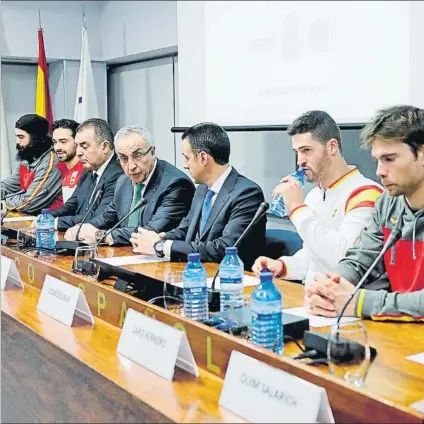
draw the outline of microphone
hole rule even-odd
[[[365,353],[364,346],[356,342],[346,339],[339,338],[338,330],[340,325],[340,321],[347,307],[354,297],[357,292],[362,288],[371,273],[384,256],[387,251],[393,246],[396,241],[400,239],[402,233],[401,226],[401,217],[399,217],[397,225],[391,232],[382,249],[361,279],[351,294],[346,301],[337,318],[336,327],[337,325],[337,356],[340,361],[348,361],[355,357],[363,357]],[[305,331],[303,342],[306,350],[315,350],[322,356],[327,356],[327,350],[329,338],[329,333],[318,333],[309,331]],[[370,347],[371,353],[371,357],[375,357],[377,352],[374,348]]]
[[[79,235],[82,226],[85,222],[87,217],[93,208],[96,203],[100,200],[103,194],[103,190],[99,189],[96,193],[95,196],[86,211],[81,221],[76,234],[75,240],[67,241],[68,240],[61,241],[57,241],[55,247],[58,250],[63,250],[70,251],[70,253],[75,253],[77,247],[82,246],[86,244],[79,240]]]
[[[258,221],[264,217],[266,213],[269,208],[269,203],[265,202],[262,202],[256,212],[254,216],[249,224],[234,244],[233,247],[238,247],[243,239],[244,239],[251,229]],[[220,310],[220,292],[217,290],[215,290],[216,279],[218,275],[219,271],[219,267],[218,267],[213,277],[211,287],[208,291],[209,310],[213,312]]]
[[[98,248],[102,241],[115,229],[124,221],[131,215],[142,207],[146,205],[147,203],[146,199],[143,198],[120,220],[109,230],[105,233],[103,237],[97,242],[96,247],[97,248]]]
[[[75,241],[79,242],[79,234],[81,230],[81,228],[87,217],[93,208],[96,203],[96,202],[100,200],[103,194],[103,189],[102,191],[101,189],[97,191],[93,200],[87,209],[86,213],[85,214],[82,219],[75,237]]]
[[[94,275],[98,263],[90,260],[85,260],[75,259],[72,268],[73,273],[77,269],[82,271],[84,275]],[[113,226],[110,230],[106,232],[102,238],[97,242],[95,247],[98,248],[101,243],[107,236],[133,213],[135,212],[147,203],[146,199],[141,199],[126,215]]]
[[[0,225],[2,225],[4,220],[9,213],[14,212],[18,212],[21,207],[24,206],[31,204],[35,199],[40,197],[43,196],[48,193],[48,189],[42,189],[41,191],[36,194],[33,198],[28,199],[21,204],[20,206],[9,209],[3,216],[0,221]],[[20,190],[22,191],[12,194],[14,195],[18,195],[22,194],[26,192],[26,190]]]

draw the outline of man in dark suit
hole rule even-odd
[[[174,166],[163,160],[157,159],[151,133],[145,128],[138,126],[125,126],[119,130],[115,136],[115,148],[118,160],[121,164],[125,174],[118,179],[113,200],[103,213],[95,217],[81,227],[80,238],[92,242],[99,240],[105,235],[106,229],[110,229],[121,219],[143,198],[147,201],[146,206],[130,215],[127,219],[106,238],[107,244],[128,244],[132,233],[140,227],[157,232],[169,231],[179,225],[182,219],[189,211],[195,189],[190,179],[181,171]]]
[[[173,261],[186,261],[188,253],[199,252],[202,261],[213,262],[220,262],[225,255],[225,248],[233,245],[249,224],[264,199],[262,191],[258,185],[240,174],[229,164],[230,146],[229,138],[223,128],[213,123],[201,123],[188,129],[182,136],[183,142],[182,148],[185,161],[184,167],[189,170],[196,183],[200,184],[196,191],[188,216],[184,218],[179,226],[170,232],[160,234],[143,229],[133,234],[130,240],[136,252],[147,254],[156,254],[160,257],[167,256]],[[248,269],[264,245],[266,220],[264,216],[251,230],[239,247],[239,255]]]
[[[76,147],[76,154],[85,169],[73,194],[63,206],[51,212],[56,219],[56,228],[61,231],[67,230],[64,237],[69,240],[74,238],[83,217],[92,202],[96,202],[89,214],[88,219],[103,212],[112,200],[117,179],[121,176],[123,172],[121,167],[117,161],[114,153],[113,134],[107,122],[101,119],[88,119],[77,127],[75,139]]]

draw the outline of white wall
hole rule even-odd
[[[103,60],[109,60],[126,56],[130,56],[155,50],[164,49],[177,45],[177,10],[176,1],[102,1],[101,22],[101,32],[103,47]]]
[[[146,127],[152,132],[158,157],[174,164],[175,158],[174,139],[170,129],[174,124],[173,85],[173,69],[172,58],[165,58],[152,61],[117,67],[110,72],[108,78],[109,100],[109,121],[114,131],[125,125],[140,125]]]
[[[4,106],[8,139],[10,147],[9,151],[11,160],[12,168],[14,167],[16,152],[14,134],[15,123],[19,117],[25,113],[30,113],[35,111],[35,99],[36,87],[34,82],[36,78],[37,67],[34,65],[7,65],[2,67],[1,80],[2,95]],[[21,93],[21,95],[16,95],[16,93]]]
[[[102,2],[92,1],[14,1],[2,0],[1,5],[0,55],[4,58],[38,58],[38,46],[37,29],[39,24],[38,9],[41,14],[41,23],[44,30],[44,38],[47,60],[58,59],[68,59],[79,60],[81,52],[81,32],[83,7],[85,8],[86,20],[89,30],[90,55],[92,60],[103,60],[100,24]]]

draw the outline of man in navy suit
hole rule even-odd
[[[189,211],[195,189],[193,183],[183,172],[167,162],[156,157],[153,139],[149,130],[139,126],[125,126],[118,131],[115,137],[115,146],[117,157],[125,173],[117,181],[113,200],[103,213],[93,218],[82,226],[79,237],[87,241],[93,241],[100,240],[105,234],[106,230],[111,228],[131,210],[143,198],[147,201],[146,206],[133,213],[104,240],[109,244],[128,245],[132,233],[140,227],[157,232],[169,231],[179,225],[182,219]]]
[[[87,120],[78,126],[75,137],[76,149],[76,154],[85,169],[75,190],[72,195],[63,206],[50,212],[56,219],[56,228],[61,231],[68,230],[65,234],[66,239],[73,239],[84,216],[90,205],[93,206],[87,219],[103,212],[112,200],[116,183],[123,172],[121,167],[117,161],[114,152],[113,134],[107,122],[101,119],[95,118]]]
[[[259,207],[264,200],[263,192],[258,185],[240,174],[229,164],[230,142],[227,134],[222,127],[213,123],[201,123],[186,130],[182,136],[183,141],[182,148],[185,161],[184,167],[189,170],[196,183],[200,184],[196,190],[189,214],[185,217],[177,228],[166,233],[159,233],[142,229],[133,234],[130,240],[135,252],[170,257],[171,261],[186,261],[188,253],[199,252],[202,261],[213,262],[220,262],[225,255],[225,248],[233,245],[250,223]],[[248,269],[257,254],[264,247],[266,219],[265,217],[252,227],[251,231],[239,246],[239,255]]]

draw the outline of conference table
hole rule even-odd
[[[325,388],[336,422],[391,423],[424,423],[424,413],[410,406],[424,399],[424,366],[405,358],[424,351],[424,326],[420,324],[362,321],[367,329],[370,345],[377,349],[378,354],[371,364],[364,386],[357,388],[331,375],[325,365],[311,366],[292,358],[301,352],[295,342],[285,342],[284,355],[278,355],[254,345],[244,338],[233,336],[188,319],[181,315],[114,288],[115,278],[111,276],[99,282],[71,272],[73,256],[39,255],[33,252],[25,253],[12,246],[2,246],[1,254],[13,260],[24,283],[24,290],[18,288],[2,291],[2,376],[1,393],[2,422],[247,422],[218,404],[231,352],[235,350],[312,383]],[[126,314],[130,308],[185,332],[200,372],[198,378],[178,368],[172,382],[168,381],[117,353],[117,346]],[[95,320],[94,327],[77,318],[70,328],[37,310],[37,304],[46,274],[82,289]],[[147,264],[129,265],[122,267],[136,272],[149,283],[163,286],[164,273],[183,270],[185,263],[156,262]],[[303,306],[303,289],[302,285],[276,279],[275,282],[283,296],[284,308]],[[98,253],[102,258],[134,255],[131,248],[102,246]],[[214,274],[217,264],[204,263],[209,276]],[[250,297],[253,287],[245,288],[246,299]],[[19,223],[11,223],[4,226],[16,227]],[[328,327],[316,331],[329,331]]]

